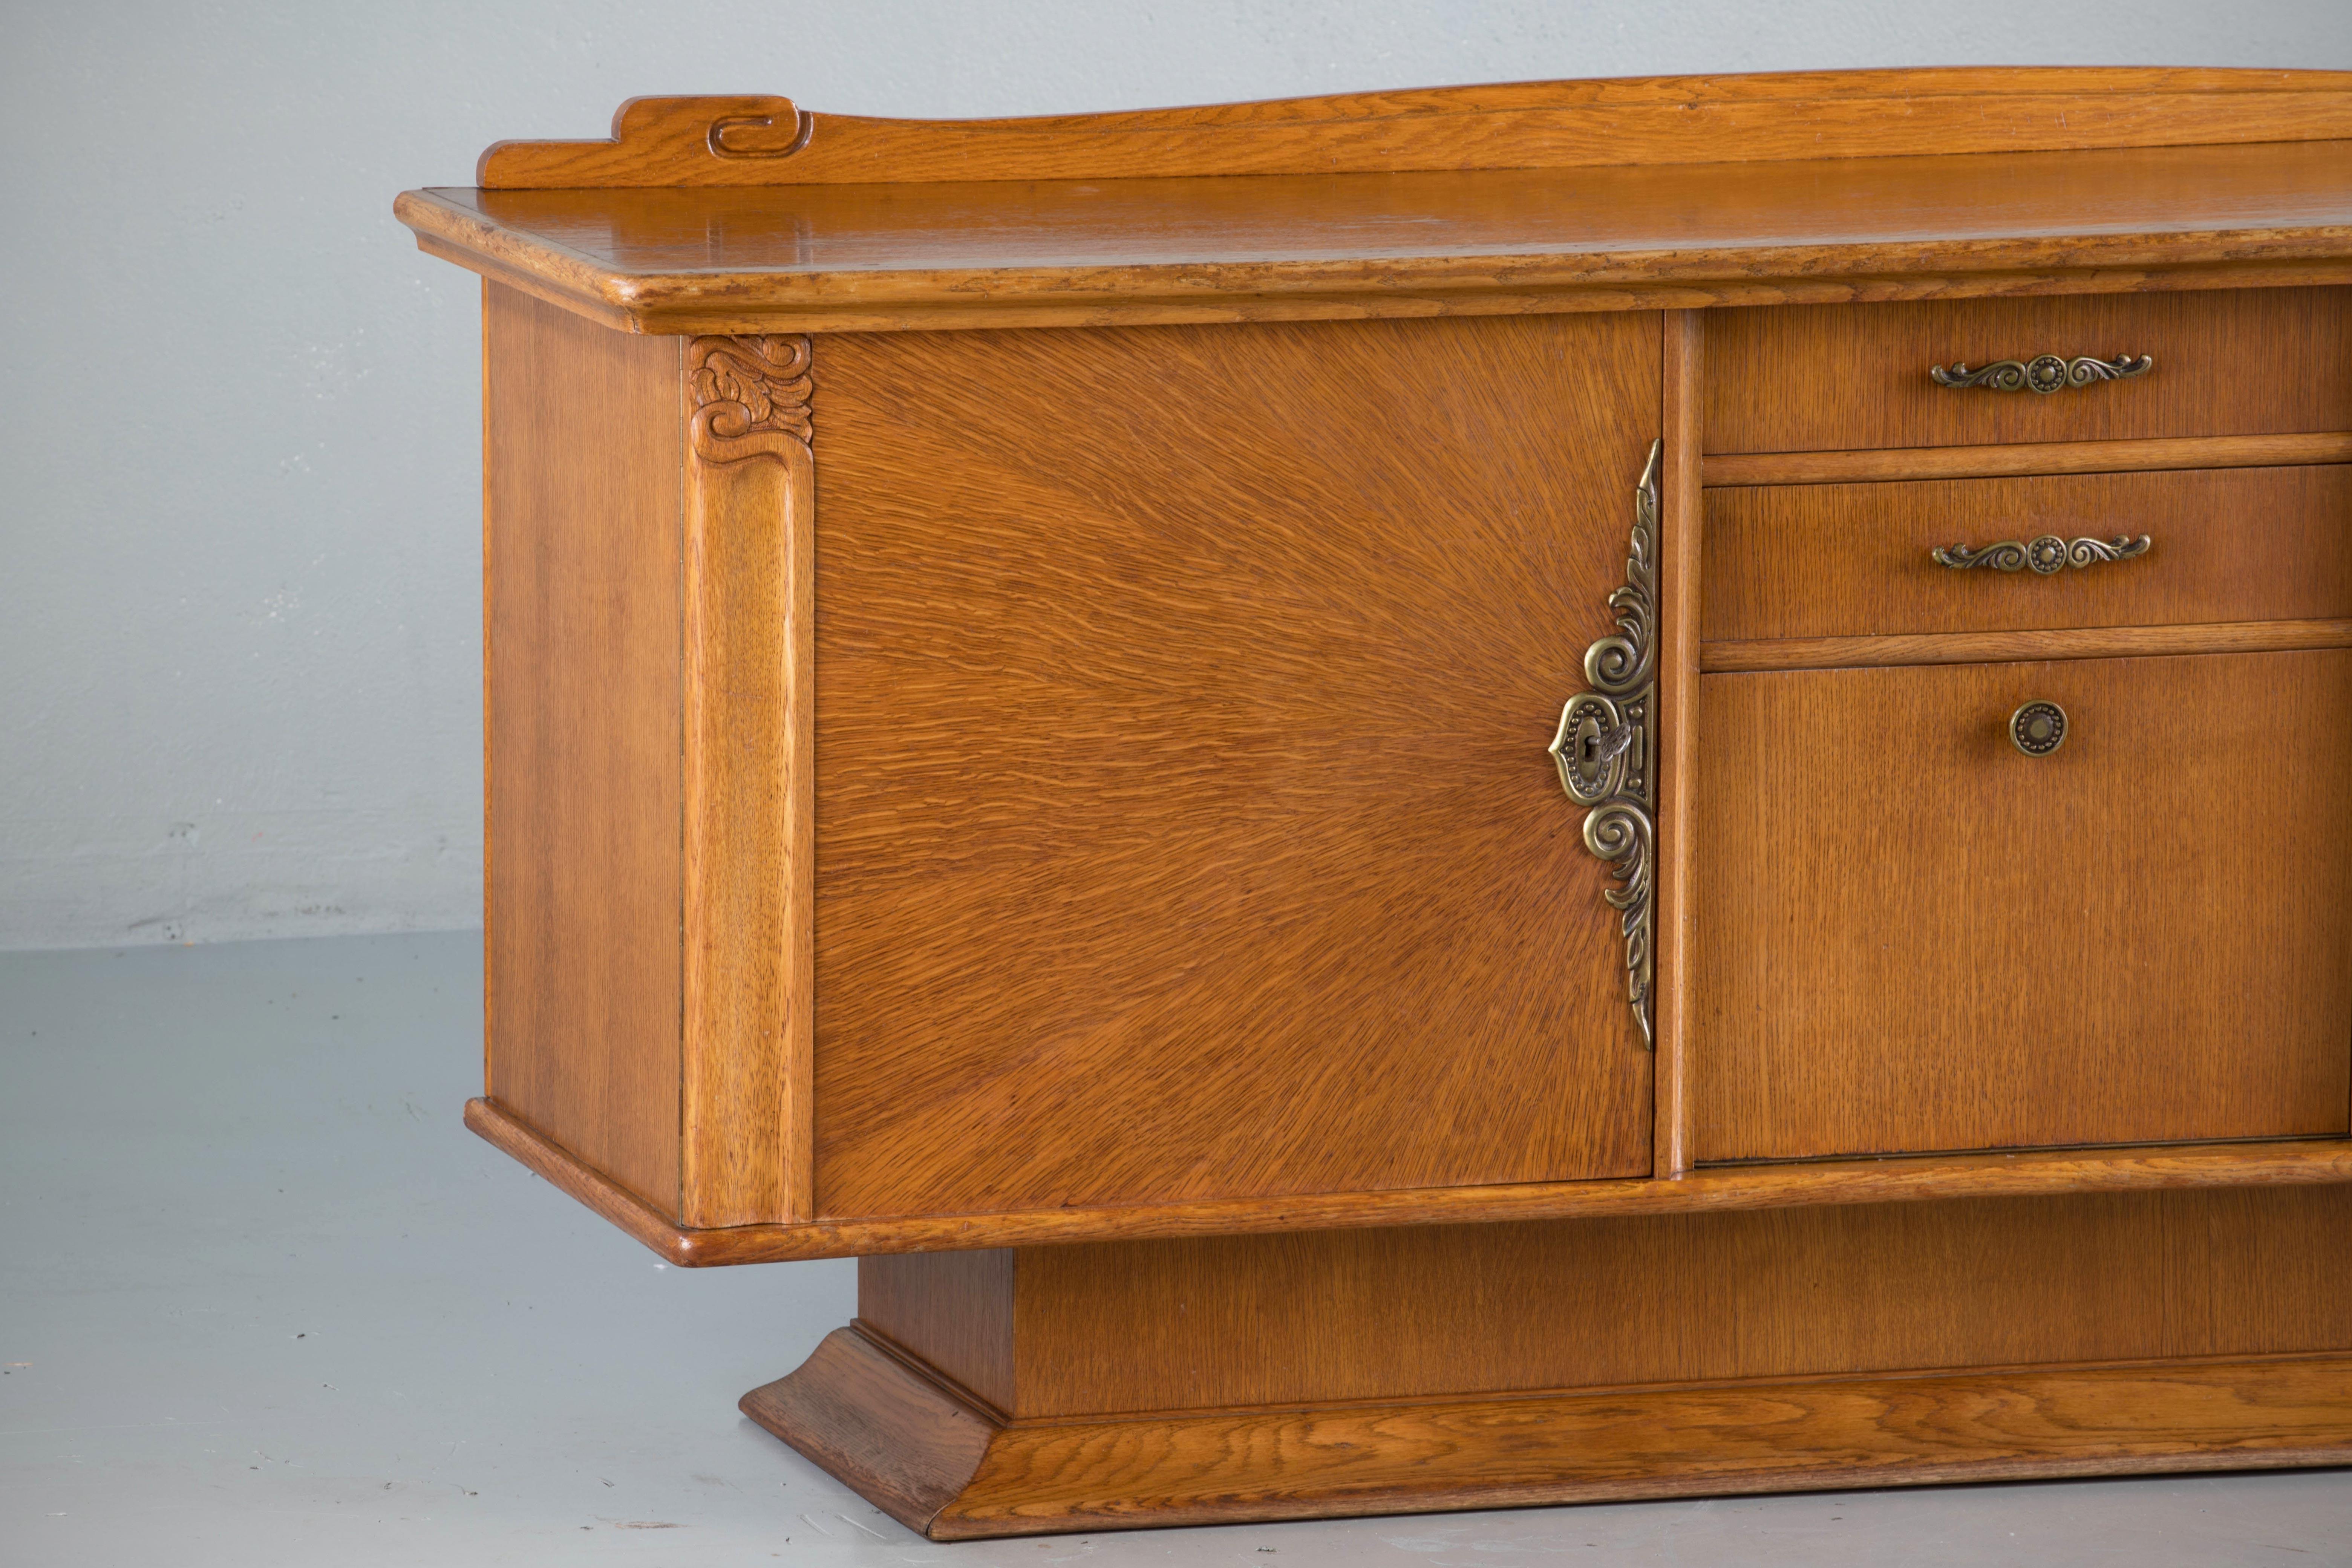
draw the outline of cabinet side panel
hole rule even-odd
[[[917,1356],[1003,1413],[1012,1413],[1016,1400],[1013,1358],[1016,1252],[1009,1247],[983,1250],[863,1258],[858,1260],[858,1315],[861,1324]]]
[[[488,1094],[509,1111],[667,1214],[677,1213],[679,1192],[680,389],[677,340],[627,336],[494,284],[486,292],[488,815]]]
[[[2352,1299],[2339,1263],[2352,1239],[2352,1187],[2101,1194],[1080,1246],[1020,1251],[1019,1417],[1701,1382],[2329,1352],[2352,1348]]]

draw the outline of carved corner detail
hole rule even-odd
[[[731,463],[763,455],[782,460],[809,454],[812,438],[812,346],[807,336],[707,336],[692,339],[688,353],[688,375],[695,406],[690,424],[691,443],[695,456],[709,463]]]
[[[1655,698],[1655,542],[1659,508],[1658,475],[1664,442],[1654,443],[1637,486],[1624,584],[1607,601],[1620,629],[1589,645],[1583,668],[1591,688],[1567,701],[1549,751],[1568,796],[1588,809],[1581,827],[1590,852],[1609,864],[1619,886],[1602,890],[1606,904],[1620,914],[1629,997],[1644,1048],[1654,1047],[1652,1011],[1652,865],[1654,843],[1654,770],[1651,718]]]

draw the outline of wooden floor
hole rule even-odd
[[[178,1567],[519,1563],[780,1564],[789,1568],[1037,1568],[1081,1558],[1091,1568],[1248,1563],[1262,1568],[1676,1564],[1680,1568],[1954,1568],[2021,1563],[2129,1568],[2341,1563],[2352,1555],[2352,1471],[2188,1476],[1614,1504],[933,1545],[908,1532],[735,1412],[738,1395],[793,1368],[856,1310],[853,1264],[824,1263],[698,1271],[659,1268],[648,1253],[460,1128],[457,1110],[478,1082],[480,1000],[476,932],[0,956],[0,1559],[14,1568],[168,1561]]]

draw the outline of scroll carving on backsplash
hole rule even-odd
[[[693,452],[707,462],[728,463],[762,455],[786,459],[790,454],[782,444],[791,442],[805,454],[812,440],[812,348],[807,336],[703,336],[692,340],[688,359],[689,382],[695,406],[690,426]]]
[[[1658,476],[1664,442],[1654,442],[1638,483],[1624,583],[1607,600],[1620,629],[1590,644],[1582,662],[1589,688],[1567,701],[1549,751],[1568,796],[1587,809],[1581,833],[1588,850],[1609,864],[1619,885],[1602,892],[1607,904],[1620,914],[1630,1001],[1644,1048],[1654,1047],[1651,1005],[1655,765],[1652,719],[1655,698],[1656,595],[1655,556],[1659,506]]]
[[[2027,391],[2044,395],[2096,383],[2143,376],[2154,369],[2153,356],[2123,354],[2107,361],[2091,357],[2069,358],[2045,353],[2025,361],[2008,359],[1972,371],[1965,363],[1931,366],[1929,375],[1938,385],[1957,389],[1979,387],[2005,392]]]
[[[1930,551],[1934,563],[1957,571],[1982,567],[2005,574],[2027,569],[2039,575],[2053,575],[2070,566],[2077,569],[2135,558],[2147,552],[2152,546],[2152,535],[2119,536],[2110,541],[2081,536],[2070,541],[2055,534],[2040,536],[2027,542],[2007,541],[1975,548],[1960,542]]]

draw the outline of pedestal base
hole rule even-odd
[[[2313,1189],[2231,1194],[2166,1194],[1081,1247],[861,1260],[860,1314],[791,1375],[745,1395],[744,1412],[911,1528],[939,1539],[1679,1496],[2204,1469],[2352,1464],[2352,1288],[2339,1264],[2352,1236],[2352,1191]]]
[[[968,1404],[852,1326],[834,1332],[799,1372],[745,1395],[742,1411],[905,1524],[933,1540],[1684,1496],[2224,1468],[2352,1464],[2352,1358],[2334,1357],[1990,1374],[1756,1384],[1276,1411],[1244,1410],[1065,1422],[1004,1422]]]

